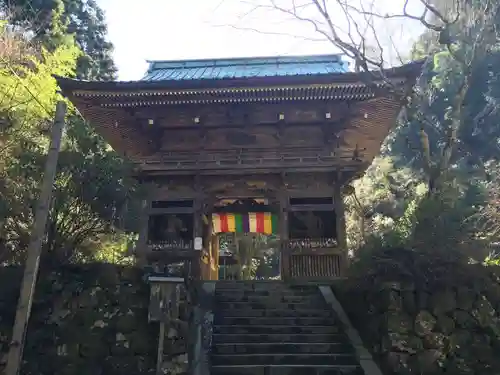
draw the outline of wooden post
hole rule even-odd
[[[148,243],[149,221],[149,214],[151,203],[149,197],[145,197],[142,201],[140,216],[140,222],[139,235],[138,240],[136,246],[136,257],[138,265],[142,267],[146,266],[147,262],[146,257]],[[149,188],[147,193],[149,196]]]
[[[215,253],[213,242],[213,226],[211,214],[212,208],[208,206],[203,213],[203,220],[206,227],[206,232],[204,240],[204,248],[205,246],[209,255],[208,274],[208,280],[217,280],[217,258],[218,254]]]
[[[136,243],[135,252],[136,261],[139,266],[143,267],[147,265],[148,239],[149,233],[149,222],[154,184],[150,182],[145,181],[141,181],[145,190],[145,196],[141,203],[141,208],[139,222],[139,232],[138,239]]]
[[[56,111],[51,133],[51,139],[46,162],[44,175],[39,199],[37,207],[30,241],[27,252],[27,256],[18,304],[16,312],[15,321],[7,359],[6,375],[18,375],[21,367],[24,345],[32,304],[38,273],[43,240],[45,232],[50,202],[52,197],[53,185],[57,169],[58,158],[63,130],[67,106],[64,101],[59,101],[56,107]]]
[[[203,207],[202,196],[199,192],[195,199],[194,206],[195,209],[193,215],[193,245],[197,237],[202,238],[203,234]],[[192,271],[192,275],[193,279],[198,280],[202,279],[203,277],[202,267],[204,267],[202,260],[203,250],[198,250],[193,258]]]
[[[163,373],[162,370],[163,361],[164,353],[165,329],[166,324],[164,319],[162,319],[159,324],[159,332],[157,354],[157,358],[156,375],[160,375]]]
[[[219,238],[218,234],[211,233],[212,250],[215,261],[215,267],[214,280],[218,280],[219,278],[219,268],[220,266],[219,261],[220,257],[219,256],[220,252],[219,243]],[[212,220],[211,217],[210,220]]]
[[[334,200],[336,220],[336,226],[337,242],[343,253],[341,268],[342,266],[341,273],[343,274],[346,270],[348,266],[348,259],[347,238],[345,216],[345,208],[342,193],[342,189],[341,180],[336,180],[334,188]]]
[[[279,202],[279,227],[280,245],[280,250],[281,276],[283,280],[287,279],[290,275],[290,251],[287,245],[289,235],[288,218],[288,196],[284,188],[280,191]]]

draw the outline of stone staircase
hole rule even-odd
[[[214,323],[210,358],[212,375],[233,375],[240,374],[263,375],[363,375],[363,371],[359,365],[355,351],[332,309],[325,301],[317,286],[291,286],[281,282],[233,282],[217,282],[215,292]]]

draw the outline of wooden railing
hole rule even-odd
[[[338,248],[337,240],[333,238],[325,238],[313,239],[308,238],[304,239],[291,239],[284,242],[283,246],[291,253],[296,253],[309,252],[324,249],[328,249],[330,248],[334,249]]]
[[[283,270],[285,277],[294,280],[303,281],[326,280],[330,280],[342,277],[344,272],[343,267],[345,263],[343,260],[345,253],[339,247],[336,240],[332,238],[321,238],[317,239],[293,239],[282,242],[282,256],[286,258],[285,262],[287,269]]]
[[[148,247],[153,251],[163,251],[175,249],[180,249],[189,250],[193,249],[194,245],[193,246],[193,241],[187,241],[180,239],[179,240],[161,241],[148,241]]]
[[[353,153],[349,151],[326,151],[322,149],[312,148],[296,148],[292,149],[273,150],[267,149],[241,150],[213,150],[202,152],[196,151],[179,151],[165,152],[159,157],[154,157],[148,160],[144,160],[143,168],[151,168],[160,167],[165,170],[190,170],[195,169],[199,170],[210,169],[251,168],[271,168],[300,166],[305,167],[316,167],[338,165],[340,161],[343,164],[350,162],[357,163],[353,158]]]
[[[148,241],[145,249],[135,249],[136,254],[140,251],[145,251],[146,257],[150,262],[155,261],[160,261],[164,263],[169,263],[192,260],[199,256],[200,251],[195,251],[194,248],[193,241],[173,240],[175,241]]]
[[[342,276],[342,261],[341,254],[300,254],[298,255],[294,254],[290,256],[290,268],[289,272],[290,278],[298,280],[325,280],[338,278]]]

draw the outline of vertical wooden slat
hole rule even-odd
[[[290,252],[288,246],[284,245],[288,242],[288,234],[289,230],[288,225],[288,196],[284,187],[280,193],[279,202],[279,232],[281,248],[280,249],[280,255],[281,269],[282,279],[286,280],[290,276],[289,274],[291,270],[290,267]]]
[[[340,263],[342,256],[338,254],[297,254],[290,256],[290,272],[289,274],[291,278],[302,279],[329,279],[336,278],[341,276]]]
[[[148,185],[146,185],[145,190],[146,197],[142,200],[141,204],[140,221],[139,235],[136,247],[136,256],[137,262],[139,266],[145,266],[147,263],[146,256],[148,243],[149,221],[149,216],[151,205],[151,187]]]
[[[203,238],[203,204],[199,181],[195,178],[195,189],[197,193],[196,197],[194,201],[193,226],[193,240],[198,237]],[[193,263],[191,267],[192,276],[194,280],[198,280],[203,279],[204,275],[204,268],[205,264],[202,259],[203,253],[203,250],[197,251],[197,255],[193,259]]]
[[[215,269],[213,277],[213,280],[218,280],[219,278],[219,252],[220,248],[218,235],[216,234],[212,234],[211,236],[212,250],[212,256],[214,257],[215,263]]]
[[[347,269],[348,265],[348,259],[347,238],[345,216],[345,209],[340,182],[338,178],[334,187],[334,200],[336,220],[336,226],[337,240],[338,246],[342,249],[343,253],[342,258],[341,269],[342,275],[345,269]]]

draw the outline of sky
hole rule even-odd
[[[119,80],[136,80],[141,78],[147,69],[147,60],[169,60],[236,57],[324,54],[337,52],[330,42],[320,40],[320,35],[312,29],[309,24],[292,20],[281,13],[264,8],[255,8],[255,5],[269,4],[269,0],[97,0],[106,15],[109,39],[115,46],[114,58],[119,70]],[[412,42],[422,30],[418,24],[395,19],[389,26],[386,21],[377,24],[377,33],[383,35],[384,53],[391,50],[403,51],[408,49]],[[376,2],[379,15],[402,10],[402,0],[349,0]],[[274,0],[280,4],[289,5],[293,0]],[[340,17],[334,22],[341,24],[346,21]],[[420,10],[416,4],[413,9],[417,14]],[[339,14],[333,8],[331,14]],[[316,13],[310,13],[311,17],[315,17]],[[298,4],[302,0],[295,0]],[[394,57],[392,52],[390,59]]]

